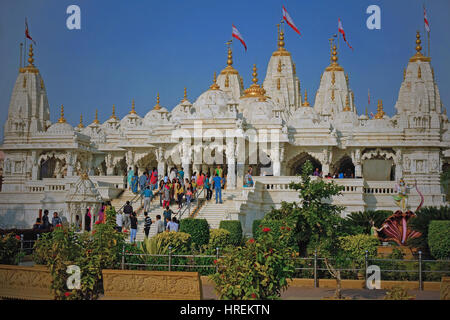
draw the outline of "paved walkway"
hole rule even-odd
[[[326,288],[313,288],[293,287],[289,287],[288,290],[284,291],[280,297],[284,300],[321,300],[325,297],[333,297],[335,290]],[[349,297],[356,300],[383,300],[386,294],[386,290],[351,289],[343,289],[342,292],[345,297]],[[409,295],[416,296],[416,300],[440,300],[440,295],[439,291],[427,291],[409,290]],[[213,286],[205,284],[203,286],[203,295],[205,300],[213,300],[217,299]]]

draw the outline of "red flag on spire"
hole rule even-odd
[[[350,45],[346,39],[345,31],[344,31],[341,20],[340,19],[339,17],[338,22],[338,29],[339,33],[341,33],[345,42],[346,42],[349,47],[349,48],[353,50],[353,49]]]
[[[288,13],[287,12],[284,6],[282,6],[283,18],[291,28],[301,36],[301,34],[299,30],[295,25],[292,19]]]
[[[26,38],[30,39],[36,46],[36,43],[32,38],[29,33],[28,25],[27,22],[27,18],[25,18],[25,34]]]
[[[247,47],[244,40],[242,36],[234,25],[232,25],[232,37],[233,37],[239,40],[243,45],[245,49],[245,51],[247,51]]]
[[[429,20],[428,22],[428,20],[426,10],[424,5],[424,18],[425,28],[428,33],[430,32]]]

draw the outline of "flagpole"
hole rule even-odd
[[[22,57],[23,47],[23,43],[20,43],[20,55],[19,66],[20,70],[22,67]]]

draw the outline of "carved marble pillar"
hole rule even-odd
[[[37,151],[33,150],[32,153],[31,157],[32,167],[32,172],[31,177],[32,175],[32,180],[38,180],[38,171],[39,173],[38,160]]]
[[[163,178],[164,178],[166,169],[166,163],[164,157],[164,149],[161,147],[159,147],[159,148],[155,150],[155,153],[156,159],[158,163],[157,169],[158,171],[158,181]]]
[[[326,148],[323,150],[321,162],[322,164],[322,175],[323,177],[329,174],[330,172],[331,154],[330,150],[327,148]]]
[[[133,151],[129,150],[126,153],[126,158],[127,168],[127,172],[130,168],[131,167],[134,171],[134,161],[135,155]]]
[[[190,179],[191,178],[191,174],[190,167],[192,151],[190,146],[187,142],[183,142],[180,151],[181,149],[181,156],[182,166],[184,174],[184,178],[186,179],[186,178]]]
[[[358,177],[362,177],[361,152],[361,150],[360,149],[356,149],[352,151],[351,156],[352,157],[352,161],[355,167],[355,178]]]
[[[68,151],[66,156],[67,174],[68,177],[73,176],[74,171],[74,167],[77,159],[77,155],[74,152],[70,151]]]
[[[114,164],[115,166],[113,159],[113,155],[110,153],[108,153],[105,158],[106,168],[107,168],[106,173],[109,177],[110,176],[114,175]]]
[[[227,164],[228,168],[227,169],[227,176],[226,181],[227,189],[235,189],[236,187],[236,165],[235,148],[234,139],[228,139],[227,142],[226,148]]]
[[[395,149],[396,154],[395,154],[394,158],[395,170],[395,180],[398,181],[403,177],[403,161],[402,150],[400,149]]]

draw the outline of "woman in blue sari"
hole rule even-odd
[[[136,174],[134,175],[133,176],[131,180],[131,184],[132,192],[136,194],[138,193],[138,183],[139,179],[137,175]]]

